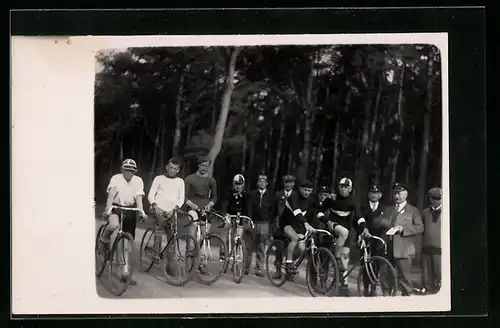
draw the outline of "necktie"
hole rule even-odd
[[[437,221],[440,213],[440,210],[433,210],[432,213],[432,221],[435,222]]]

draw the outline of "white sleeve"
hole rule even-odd
[[[185,200],[185,184],[184,180],[180,179],[179,182],[178,192],[177,205],[180,207],[184,204]]]
[[[155,177],[153,181],[150,189],[148,195],[148,200],[149,204],[151,204],[155,203],[155,199],[157,191],[159,185],[159,181],[158,177]]]
[[[116,189],[117,187],[117,175],[113,175],[115,176],[112,176],[108,184],[106,191],[108,194],[112,189]]]
[[[136,196],[144,196],[145,194],[144,189],[144,185],[143,181],[140,177],[136,177],[138,178],[137,187]]]

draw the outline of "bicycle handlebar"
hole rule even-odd
[[[190,218],[190,222],[186,225],[184,226],[186,227],[192,224],[197,222],[202,221],[201,217],[205,217],[208,215],[212,214],[221,219],[222,223],[218,228],[221,228],[226,225],[226,218],[220,213],[216,211],[210,210],[212,211],[206,211],[202,209],[198,211],[199,215],[198,219],[194,219],[190,214],[180,210],[177,211],[179,212],[186,215]]]
[[[369,235],[371,236],[360,236],[359,239],[363,242],[361,248],[366,247],[366,244],[365,239],[374,239],[380,241],[384,246],[384,253],[388,252],[387,251],[387,243],[381,238],[377,236]]]
[[[317,234],[324,234],[328,235],[328,236],[333,238],[333,236],[329,231],[322,229],[314,229],[312,232],[308,231],[306,231],[306,233],[303,238],[300,238],[299,241],[302,241],[307,239]]]
[[[250,225],[253,230],[254,226],[255,228],[253,220],[249,217],[248,216],[240,215],[236,214],[238,215],[228,215],[228,218],[231,219],[243,219],[247,220],[247,221]]]
[[[141,214],[145,217],[147,217],[147,216],[143,209],[137,208],[126,207],[124,206],[112,205],[107,212],[107,215],[110,215],[113,209],[118,209],[122,210],[139,212]]]

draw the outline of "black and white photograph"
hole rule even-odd
[[[15,198],[17,220],[13,220],[12,288],[14,313],[119,315],[126,314],[161,314],[174,315],[286,313],[357,313],[434,312],[451,310],[449,142],[448,111],[448,35],[444,33],[379,34],[96,36],[15,39],[14,50],[13,104],[17,107],[12,125],[17,147],[15,184],[31,181]],[[40,234],[48,238],[37,246],[23,241],[37,239]],[[42,280],[37,282],[32,273],[39,268]],[[15,86],[31,91],[28,97]],[[50,177],[50,183],[42,183],[41,177]]]
[[[329,298],[424,298],[442,293],[443,271],[442,249],[450,247],[443,242],[445,211],[441,202],[447,191],[443,189],[443,109],[443,60],[440,48],[430,43],[341,43],[244,45],[240,45],[166,46],[136,46],[100,49],[95,54],[94,131],[95,159],[95,277],[97,294],[103,298],[257,298],[318,297]]]

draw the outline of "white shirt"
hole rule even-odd
[[[370,202],[372,201],[369,202],[371,210],[374,211],[378,208],[379,204],[379,202]]]
[[[144,195],[144,186],[143,181],[139,176],[134,175],[128,183],[123,175],[124,174],[115,174],[110,180],[107,189],[108,194],[111,190],[115,189],[117,193],[113,202],[114,203],[123,206],[133,206],[135,203],[135,197]]]
[[[408,201],[403,201],[405,202],[396,205],[396,211],[400,212],[398,211],[400,211],[406,206],[407,202]]]
[[[284,194],[285,192],[285,197],[287,197],[287,199],[290,195],[292,191],[293,190],[288,191],[285,190]]]
[[[442,204],[436,207],[432,207],[431,205],[432,210],[435,211],[440,210],[442,206]]]
[[[169,211],[173,210],[175,206],[183,206],[185,199],[185,184],[184,180],[178,177],[174,178],[169,178],[164,175],[159,176],[155,177],[148,195],[148,200],[150,204],[156,203],[158,207],[164,211]]]

